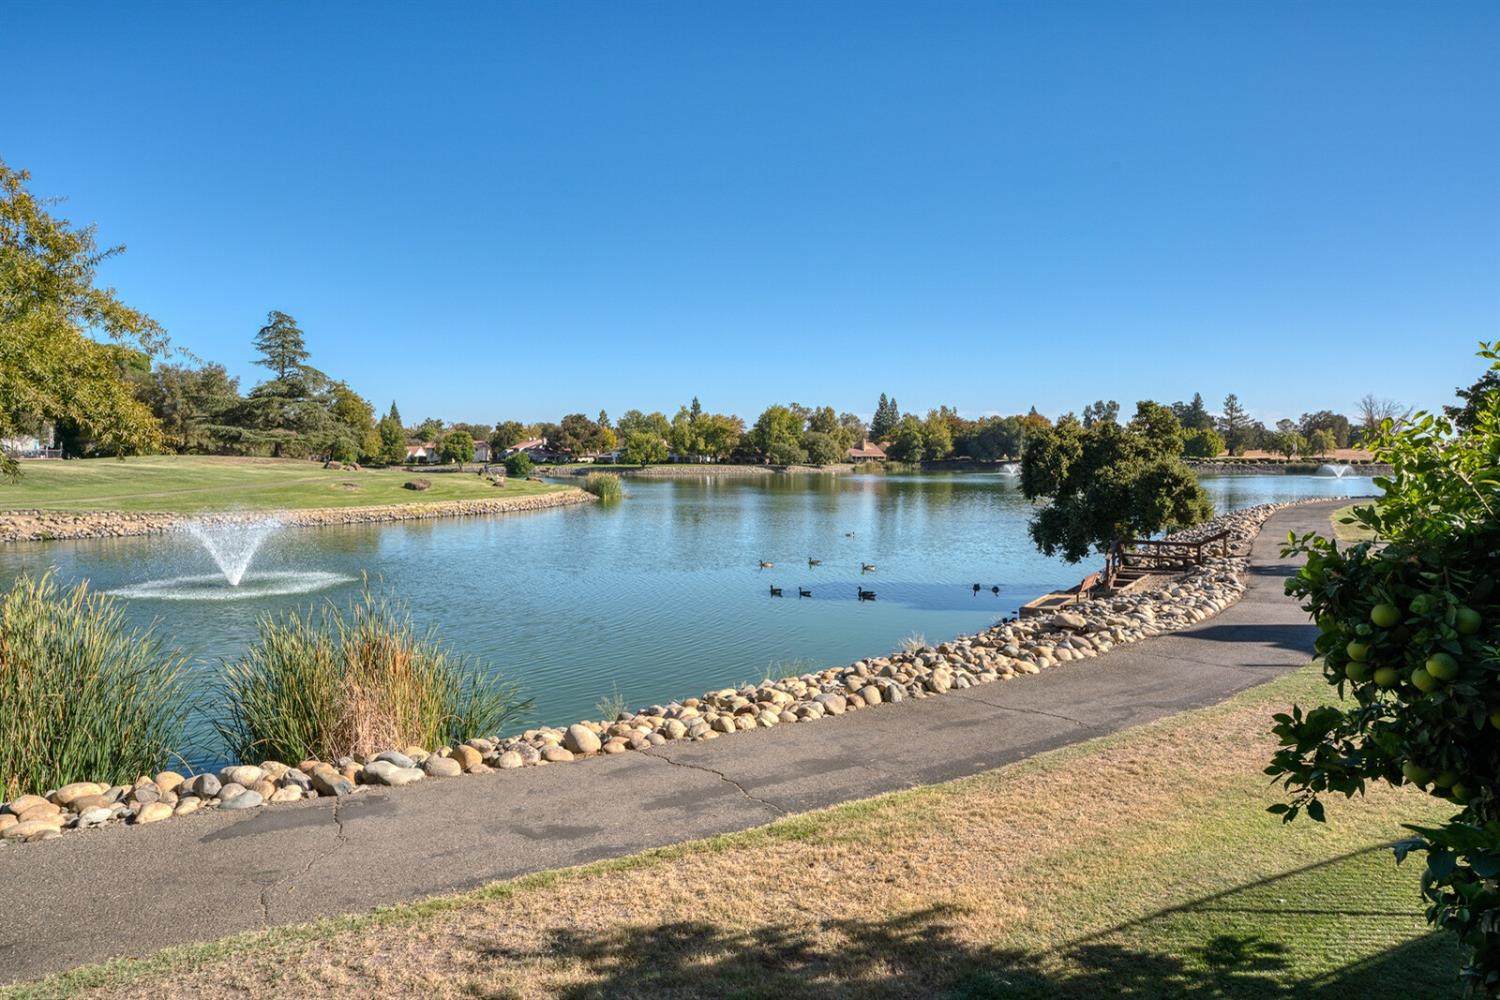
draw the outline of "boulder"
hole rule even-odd
[[[444,757],[434,754],[429,756],[422,766],[422,770],[430,777],[458,777],[462,772],[462,767],[458,761],[450,757]]]
[[[427,479],[417,479],[408,481],[403,484],[403,488],[415,491],[425,491],[431,487],[431,481]]]
[[[394,787],[398,787],[416,782],[424,777],[423,771],[415,767],[401,767],[391,762],[378,760],[365,765],[363,776],[366,783]]]
[[[575,724],[568,727],[563,740],[563,747],[575,754],[588,754],[598,752],[601,747],[601,742],[597,734],[587,727],[580,724]]]
[[[142,806],[136,813],[134,821],[136,825],[146,824],[162,820],[171,817],[174,811],[173,807],[163,802],[153,802]]]

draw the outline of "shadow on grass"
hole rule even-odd
[[[1300,905],[1280,910],[1262,905],[1261,896],[1287,901],[1297,882],[1369,852],[1358,852],[1154,913],[1050,950],[1033,952],[978,945],[961,939],[962,910],[935,906],[877,920],[851,918],[738,930],[693,918],[599,932],[571,927],[555,929],[544,949],[522,952],[492,949],[481,954],[475,980],[482,984],[485,970],[514,963],[571,966],[570,981],[555,994],[568,1000],[626,997],[830,998],[835,997],[948,997],[960,1000],[1071,998],[1307,997],[1322,1000],[1456,998],[1457,949],[1450,940],[1428,932],[1412,937],[1416,910]],[[477,987],[474,995],[499,998],[511,995]]]

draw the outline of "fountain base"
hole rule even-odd
[[[180,601],[227,601],[308,593],[355,581],[353,577],[336,573],[315,571],[299,572],[286,571],[249,574],[241,578],[239,585],[231,585],[223,575],[215,574],[183,576],[147,581],[107,591],[112,595],[133,599]]]

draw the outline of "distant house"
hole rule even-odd
[[[878,461],[885,461],[887,457],[885,452],[879,444],[866,440],[855,446],[850,447],[847,452],[849,460],[855,464],[859,464]]]
[[[62,453],[53,445],[54,429],[52,424],[44,423],[38,435],[20,434],[0,439],[0,451],[13,458],[37,458],[60,457]]]
[[[490,462],[490,447],[488,441],[475,439],[474,444],[474,461],[484,463]]]
[[[437,444],[433,442],[426,442],[418,444],[411,444],[406,447],[406,454],[405,461],[409,464],[430,464],[437,461]]]
[[[551,448],[544,438],[533,438],[520,441],[503,451],[501,458],[509,457],[518,453],[525,453],[533,462],[542,463],[549,463],[568,460],[568,453]]]

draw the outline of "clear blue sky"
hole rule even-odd
[[[1365,391],[1432,406],[1478,375],[1474,342],[1500,336],[1500,3],[1011,3],[85,4],[10,2],[3,21],[7,92],[0,118],[0,158],[34,172],[33,190],[68,197],[63,213],[130,247],[102,276],[188,348],[254,383],[249,340],[272,307],[298,317],[318,366],[408,419],[554,419],[568,411],[672,410],[690,397],[752,418],[766,402],[795,400],[868,414],[883,389],[912,411],[946,402],[966,413],[1072,410],[1097,397],[1219,400],[1231,390],[1263,420],[1325,407],[1349,410]]]

